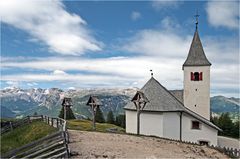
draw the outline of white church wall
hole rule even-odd
[[[217,130],[196,119],[189,115],[185,114],[183,114],[182,119],[182,140],[185,141],[189,141],[199,143],[199,140],[204,141],[210,142],[208,143],[211,145],[217,145]],[[192,129],[192,121],[198,121],[202,124],[200,124],[200,129]]]
[[[162,137],[163,135],[163,114],[159,112],[142,112],[140,115],[140,134],[148,135],[152,135]]]
[[[193,111],[197,113],[205,118],[209,120],[210,118],[210,67],[208,66],[195,66],[191,67],[187,66],[189,67],[184,67],[184,105]],[[202,77],[203,77],[202,81],[191,81],[191,72],[201,72],[203,73]]]
[[[165,112],[163,116],[163,137],[167,138],[180,140],[180,113],[178,112]]]
[[[136,111],[133,111],[125,110],[126,120],[126,132],[128,133],[132,133],[136,134],[137,132],[137,120]]]

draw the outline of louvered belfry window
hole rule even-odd
[[[201,72],[191,72],[191,76],[189,77],[191,77],[191,81],[202,81],[203,79],[203,73]]]
[[[194,79],[194,74],[195,73],[191,72],[191,81],[195,80]]]
[[[199,79],[201,82],[203,78],[202,77],[202,72],[200,72],[199,75]]]

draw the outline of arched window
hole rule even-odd
[[[191,72],[191,81],[202,81],[203,79],[203,73],[201,72]]]
[[[194,81],[199,81],[199,72],[194,72]]]

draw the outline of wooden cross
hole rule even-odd
[[[62,105],[64,109],[64,119],[66,120],[67,119],[66,115],[67,117],[66,112],[67,114],[67,109],[71,109],[69,108],[73,105],[72,100],[73,99],[64,97],[62,104]]]
[[[92,114],[93,116],[92,120],[93,126],[93,130],[96,130],[96,123],[95,125],[96,121],[95,120],[97,108],[98,107],[103,104],[101,102],[96,96],[90,96],[86,105],[90,106],[92,110]]]
[[[140,114],[141,112],[144,108],[147,102],[148,103],[149,101],[143,92],[139,91],[137,91],[137,92],[134,96],[131,101],[133,102],[136,108],[137,112],[137,133],[139,136],[140,132]]]

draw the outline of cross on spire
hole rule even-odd
[[[196,23],[195,21],[196,27],[196,31],[198,27],[198,18],[200,15],[198,13],[198,9],[196,12],[196,15],[193,16],[196,17]]]

